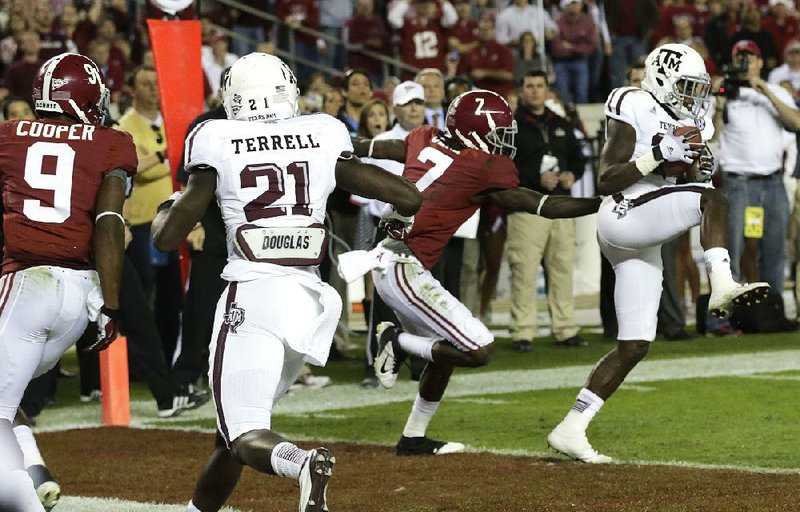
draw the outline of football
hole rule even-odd
[[[682,176],[691,170],[696,163],[696,159],[691,165],[680,161],[676,162],[670,162],[666,161],[662,163],[663,175],[666,177],[677,177]],[[697,127],[689,126],[683,126],[674,130],[673,134],[677,136],[686,136],[689,143],[703,143],[700,131]]]

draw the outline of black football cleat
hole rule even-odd
[[[424,437],[410,437],[402,436],[396,447],[396,454],[399,456],[428,456],[443,455],[463,452],[465,448],[463,444],[455,442],[438,441]]]

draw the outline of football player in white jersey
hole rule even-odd
[[[299,116],[297,83],[289,67],[277,57],[254,52],[235,62],[222,88],[227,120],[212,120],[199,124],[187,137],[184,157],[190,177],[185,192],[161,205],[153,226],[155,246],[162,250],[174,250],[201,217],[211,199],[217,198],[227,230],[228,262],[222,276],[229,283],[218,304],[210,353],[210,381],[217,413],[219,435],[216,448],[198,482],[188,511],[214,512],[220,509],[237,483],[243,464],[262,472],[292,478],[300,483],[300,512],[327,512],[326,489],[335,459],[325,447],[305,451],[270,430],[272,406],[296,379],[304,361],[324,366],[343,303],[333,288],[320,280],[317,268],[327,246],[327,232],[323,224],[327,197],[337,185],[352,193],[393,203],[400,215],[412,217],[421,204],[421,195],[409,181],[356,159],[348,131],[342,123],[327,114]]]
[[[731,277],[730,260],[726,246],[728,199],[706,182],[675,185],[675,178],[666,177],[663,164],[673,162],[689,164],[699,158],[697,177],[707,181],[713,169],[713,158],[705,144],[693,144],[672,132],[680,127],[697,127],[704,141],[713,136],[713,124],[704,122],[711,82],[703,61],[693,49],[683,44],[667,44],[654,49],[645,60],[645,77],[641,88],[623,87],[612,91],[605,105],[607,139],[601,156],[598,187],[606,197],[598,213],[598,239],[602,252],[610,261],[616,274],[615,305],[619,326],[617,347],[597,363],[567,416],[548,436],[548,445],[567,456],[588,463],[610,463],[610,458],[597,452],[588,441],[586,432],[589,422],[647,352],[656,335],[657,313],[661,293],[662,277],[661,245],[697,224],[701,225],[701,242],[711,287],[709,310],[716,316],[727,314],[733,304],[746,304],[760,300],[767,292],[767,283],[740,285]]]

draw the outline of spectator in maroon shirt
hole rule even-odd
[[[54,14],[48,2],[38,2],[34,12],[32,29],[39,33],[41,46],[40,53],[40,59],[45,61],[55,56],[65,52],[77,52],[77,47],[73,41],[65,36],[54,31]]]
[[[656,43],[664,38],[673,38],[676,36],[675,27],[675,23],[678,18],[688,18],[695,29],[702,29],[703,18],[693,2],[689,2],[685,0],[675,0],[669,4],[664,3],[660,12],[658,22],[654,31],[652,41]],[[693,31],[698,32],[698,30]]]
[[[40,51],[40,41],[39,34],[34,31],[29,31],[19,35],[19,47],[22,54],[21,58],[11,63],[6,69],[0,87],[0,99],[10,95],[23,97],[32,104],[32,87],[34,79],[43,62],[39,57]]]
[[[458,16],[452,4],[447,0],[398,0],[390,6],[387,15],[389,25],[400,31],[401,38],[400,51],[402,61],[409,65],[422,69],[432,67],[444,72],[446,48],[445,30],[456,23]],[[404,71],[401,78],[408,79],[413,78],[413,73]]]
[[[763,26],[773,37],[776,47],[778,56],[783,56],[788,42],[800,36],[800,25],[797,17],[793,14],[794,8],[794,0],[770,0],[770,14],[763,19]]]
[[[582,103],[587,103],[589,92],[589,56],[593,54],[599,43],[599,36],[597,28],[591,16],[583,11],[583,2],[579,0],[561,0],[561,6],[564,12],[557,17],[555,21],[559,29],[557,36],[553,39],[551,52],[556,75],[556,88],[563,102]]]
[[[514,64],[513,54],[509,48],[496,42],[496,34],[494,18],[484,18],[479,23],[479,35],[480,45],[472,50],[463,57],[459,65],[459,75],[467,76],[473,81],[476,87],[490,90],[504,95],[513,90]]]
[[[347,21],[343,30],[343,42],[347,52],[347,66],[351,69],[362,69],[368,72],[373,82],[380,86],[383,82],[383,63],[375,58],[366,55],[360,51],[365,50],[385,54],[389,43],[389,32],[383,19],[374,12],[374,0],[356,0],[354,16]]]
[[[98,66],[102,72],[107,86],[111,92],[111,101],[114,103],[118,102],[125,80],[125,70],[117,64],[110,61],[111,46],[108,42],[99,39],[95,39],[90,42],[87,56],[93,60]]]
[[[456,52],[460,55],[466,54],[479,45],[479,35],[478,22],[473,16],[470,0],[454,0],[453,4],[458,15],[458,20],[456,24],[446,30],[448,47],[451,52]]]
[[[658,19],[659,8],[655,0],[606,0],[605,9],[608,27],[611,35],[612,53],[609,59],[609,72],[612,88],[620,87],[625,84],[626,71],[629,65],[645,55],[648,50],[648,43],[652,35],[654,27]]]
[[[318,56],[317,37],[312,35],[297,31],[296,28],[302,27],[318,31],[320,13],[318,0],[279,0],[277,11],[278,17],[286,23],[293,33],[294,41],[294,54],[298,57],[314,62]],[[299,62],[295,65],[298,81],[302,84],[307,84],[312,68]]]

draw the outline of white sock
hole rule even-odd
[[[190,501],[187,506],[187,508],[186,512],[203,512],[195,506],[192,501]]]
[[[402,434],[406,437],[421,437],[425,436],[426,430],[428,425],[439,406],[440,402],[435,402],[427,401],[417,394],[416,398]]]
[[[14,433],[18,443],[23,453],[24,459],[24,464],[26,468],[35,465],[45,465],[44,460],[40,453],[32,431],[29,426],[21,425],[13,428]]]
[[[582,388],[576,398],[575,402],[565,418],[563,423],[576,427],[585,432],[590,422],[604,404],[604,400],[586,388]]]
[[[401,347],[408,353],[419,357],[427,361],[432,361],[432,348],[435,340],[431,338],[414,335],[404,332],[399,335],[398,340]]]
[[[277,475],[294,479],[298,479],[300,474],[301,467],[308,455],[308,451],[303,450],[291,443],[287,442],[282,442],[275,446],[271,454],[271,464]]]
[[[706,262],[706,268],[712,291],[717,284],[722,285],[730,284],[733,280],[731,273],[731,258],[727,250],[723,247],[713,247],[703,253],[703,258]]]

